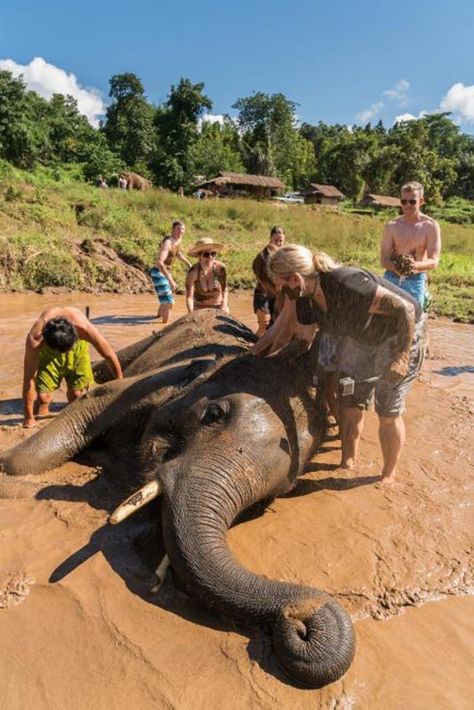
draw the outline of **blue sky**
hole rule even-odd
[[[298,114],[302,121],[354,124],[382,120],[389,127],[397,116],[418,116],[422,111],[451,110],[464,131],[474,134],[474,2],[470,0],[415,0],[405,3],[369,0],[326,0],[242,0],[236,2],[136,0],[132,3],[82,0],[73,6],[57,0],[45,1],[18,0],[3,6],[0,21],[0,67],[23,73],[31,87],[47,96],[54,90],[76,93],[83,111],[94,118],[108,99],[108,79],[114,74],[131,70],[142,79],[148,98],[154,102],[164,101],[171,85],[184,76],[205,83],[205,90],[214,103],[213,114],[232,113],[231,106],[237,98],[250,95],[253,91],[280,92],[299,103]]]

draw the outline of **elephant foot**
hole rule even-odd
[[[284,607],[277,618],[273,633],[274,649],[280,664],[291,679],[309,687],[318,688],[337,680],[344,674],[351,664],[355,650],[355,639],[351,620],[348,614],[330,597],[324,594],[318,597],[299,600]]]

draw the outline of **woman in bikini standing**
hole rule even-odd
[[[229,314],[227,281],[225,264],[216,260],[217,253],[224,249],[223,244],[215,242],[210,237],[204,237],[198,241],[192,249],[188,252],[190,256],[197,256],[200,260],[188,270],[186,281],[186,303],[188,312],[204,308],[215,308]]]

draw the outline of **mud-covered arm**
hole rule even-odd
[[[27,337],[25,345],[23,385],[22,391],[24,414],[24,419],[23,426],[28,428],[35,425],[35,421],[33,411],[37,393],[36,389],[35,380],[38,371],[39,353],[39,345],[35,340],[30,333]]]
[[[79,337],[90,343],[105,360],[108,366],[116,379],[123,379],[123,374],[120,362],[115,352],[107,340],[87,318],[80,313],[74,323]]]
[[[378,286],[375,296],[369,311],[370,314],[377,314],[391,318],[394,325],[394,331],[397,341],[395,357],[389,368],[394,377],[403,377],[407,374],[410,350],[415,331],[415,307],[409,302],[381,286]]]
[[[298,323],[296,312],[296,299],[285,298],[283,306],[275,322],[258,341],[250,351],[253,355],[260,356],[264,356],[275,355],[288,345],[293,338],[301,339],[305,344],[307,349],[311,346],[312,339],[308,342],[307,338],[303,336],[303,329],[306,328]]]
[[[225,313],[229,313],[228,298],[228,293],[227,274],[225,265],[221,263],[220,268],[219,277],[222,289],[223,299],[222,305],[222,309]]]
[[[439,224],[437,222],[433,222],[432,228],[430,229],[427,237],[426,258],[422,260],[416,260],[413,264],[413,273],[419,273],[438,268],[441,250],[441,237]]]
[[[192,264],[191,263],[184,255],[181,250],[179,248],[176,254],[176,258],[178,259],[186,265],[188,269],[191,268]]]
[[[193,312],[194,308],[194,286],[196,279],[196,269],[190,268],[187,273],[186,280],[186,306],[189,313]]]
[[[380,260],[382,267],[388,270],[398,273],[396,268],[391,259],[393,252],[394,247],[393,243],[391,227],[389,225],[385,225],[385,226],[381,243],[380,256]]]

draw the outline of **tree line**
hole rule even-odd
[[[32,170],[38,165],[79,164],[85,180],[95,181],[99,175],[112,176],[127,168],[150,178],[155,185],[174,190],[182,187],[189,192],[200,181],[213,177],[221,170],[277,176],[291,189],[301,189],[313,182],[334,185],[355,202],[366,192],[398,195],[399,186],[409,179],[424,183],[428,199],[435,204],[452,195],[474,199],[474,136],[464,134],[447,113],[432,114],[386,128],[381,121],[375,125],[357,126],[298,123],[296,114],[297,104],[280,93],[272,94],[257,92],[248,97],[238,98],[232,107],[237,112],[236,119],[225,115],[222,122],[211,123],[201,120],[212,108],[212,101],[204,92],[204,85],[185,78],[172,87],[166,101],[157,106],[148,101],[141,79],[132,73],[117,74],[110,78],[110,103],[99,127],[95,129],[79,111],[75,99],[57,93],[48,101],[27,88],[22,78],[15,78],[9,71],[0,71],[0,157],[18,167]]]

